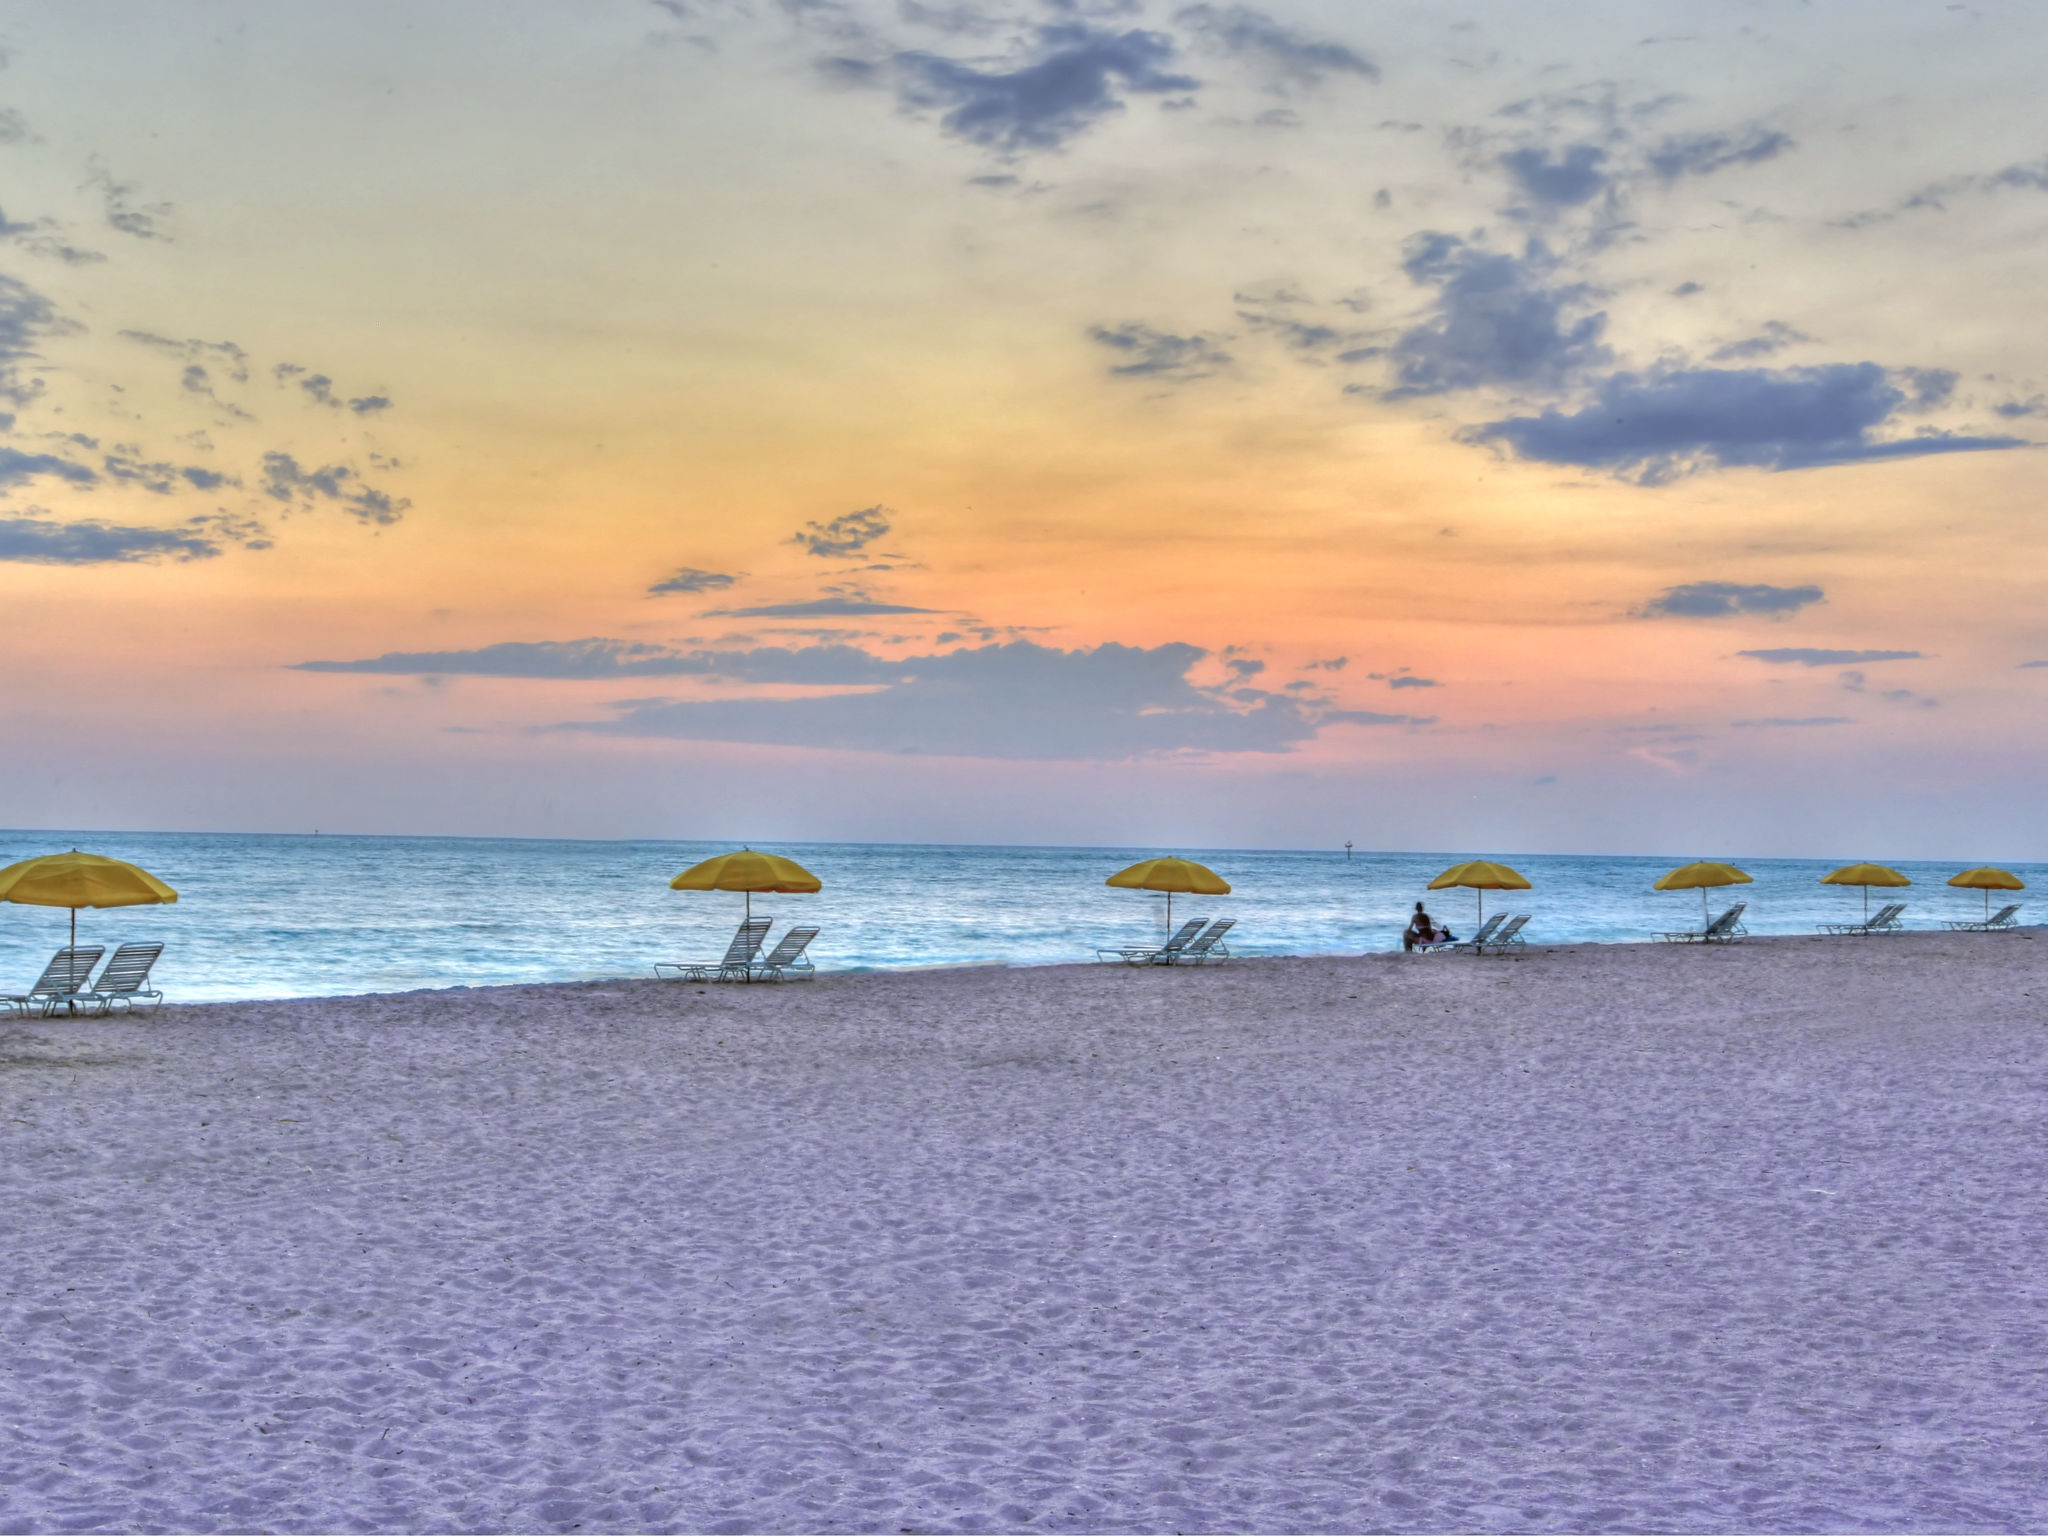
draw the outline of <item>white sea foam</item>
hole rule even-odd
[[[646,982],[165,1010],[158,1022],[0,1025],[0,1205],[7,1233],[0,1329],[0,1530],[1830,1530],[2043,1529],[2041,1249],[2048,1232],[2040,943],[2007,935],[1760,943],[1725,953],[1589,946],[1502,964],[1445,957],[1273,962],[1191,972],[1080,968],[828,978],[808,987],[703,988]]]

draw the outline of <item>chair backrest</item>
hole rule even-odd
[[[1186,921],[1176,934],[1167,940],[1161,949],[1160,953],[1176,953],[1184,949],[1205,926],[1206,920],[1197,918]]]
[[[1869,922],[1867,926],[1873,929],[1882,928],[1896,925],[1899,916],[1905,910],[1906,902],[1886,904]]]
[[[820,930],[814,927],[792,927],[782,938],[761,964],[768,967],[786,966],[795,961]]]
[[[1746,909],[1746,902],[1740,902],[1733,905],[1711,923],[1705,932],[1708,937],[1716,937],[1728,931],[1739,921],[1742,914]]]
[[[1498,914],[1485,920],[1481,926],[1467,943],[1479,945],[1490,941],[1495,932],[1505,920],[1505,914]]]
[[[2016,902],[2001,909],[1995,916],[1987,920],[1986,927],[2012,926],[2017,913],[2022,905]]]
[[[165,946],[159,942],[122,944],[107,963],[93,990],[101,994],[125,994],[137,992],[143,988],[155,961]]]
[[[33,996],[60,995],[85,991],[94,966],[104,952],[104,945],[59,949],[27,995]]]
[[[726,965],[744,965],[752,961],[772,924],[772,917],[744,921],[737,930],[722,963]]]
[[[1490,941],[1497,944],[1510,942],[1515,939],[1521,929],[1529,920],[1529,914],[1519,914],[1509,919],[1506,924]]]
[[[1215,921],[1196,939],[1187,946],[1185,952],[1191,954],[1206,954],[1234,925],[1236,920],[1225,919]]]

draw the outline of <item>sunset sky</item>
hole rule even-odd
[[[0,600],[8,617],[0,826],[941,841],[2048,859],[2044,461],[2048,430],[2048,133],[2037,109],[2048,9],[1862,0],[1411,4],[720,0],[0,6],[0,493]]]

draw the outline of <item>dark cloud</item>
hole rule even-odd
[[[77,330],[77,326],[60,316],[52,302],[12,277],[0,275],[0,399],[19,405],[27,404],[42,391],[41,381],[24,376],[25,366],[38,357],[37,348],[45,338]]]
[[[1323,670],[1333,672],[1341,672],[1348,664],[1348,655],[1333,658],[1310,660],[1304,664],[1303,670]]]
[[[400,520],[412,503],[363,483],[352,469],[339,465],[328,465],[309,470],[302,468],[291,454],[270,451],[263,456],[263,492],[272,499],[287,504],[310,505],[323,498],[343,505],[361,522],[386,526]]]
[[[878,505],[841,514],[826,522],[810,521],[792,537],[811,555],[826,558],[841,558],[859,553],[891,532],[891,509]]]
[[[1790,346],[1812,342],[1814,338],[1782,322],[1774,320],[1766,323],[1759,335],[1722,345],[1710,354],[1710,360],[1717,362],[1750,361],[1769,356]]]
[[[1788,647],[1740,651],[1739,655],[1774,665],[1796,665],[1812,667],[1864,664],[1902,660],[1923,659],[1923,653],[1911,650],[1858,650]]]
[[[2017,669],[2025,669],[2048,668],[2048,658],[2039,660],[2032,660],[2018,664]]]
[[[1943,453],[2023,447],[2022,439],[1928,431],[1888,441],[1872,435],[1915,402],[1909,376],[1871,362],[1792,369],[1682,369],[1618,373],[1599,382],[1585,408],[1491,422],[1464,432],[1466,441],[1499,445],[1527,460],[1599,469],[1649,486],[1715,468],[1749,467],[1778,471]]]
[[[1743,131],[1668,135],[1646,153],[1645,160],[1651,171],[1666,181],[1687,175],[1708,175],[1724,169],[1773,159],[1794,147],[1794,140],[1783,132],[1752,128]]]
[[[1222,6],[1195,4],[1176,11],[1173,20],[1218,51],[1245,60],[1262,71],[1273,86],[1281,88],[1309,88],[1333,74],[1376,80],[1380,73],[1374,62],[1342,43],[1309,37],[1254,9],[1242,5]]]
[[[1437,680],[1411,675],[1399,675],[1387,679],[1388,687],[1392,689],[1419,689],[1436,688],[1442,686]]]
[[[1595,145],[1577,144],[1556,152],[1530,145],[1500,155],[1499,161],[1523,195],[1539,202],[1564,207],[1582,206],[1608,189],[1609,180],[1604,168],[1609,156],[1608,151]]]
[[[858,617],[894,614],[924,614],[943,611],[905,605],[878,602],[859,597],[832,596],[808,601],[763,605],[716,611],[718,616],[735,617],[793,618]]]
[[[160,561],[166,557],[181,561],[211,558],[221,554],[220,544],[199,527],[169,529],[123,526],[95,521],[65,523],[30,517],[0,517],[0,561],[52,565],[85,565]]]
[[[725,589],[735,584],[737,577],[731,574],[713,572],[684,566],[667,578],[651,586],[648,590],[649,595],[698,594]]]
[[[1109,372],[1114,376],[1168,378],[1190,380],[1207,377],[1230,364],[1233,359],[1209,337],[1199,334],[1184,336],[1158,331],[1140,322],[1128,322],[1118,326],[1099,325],[1089,328],[1089,338],[1127,360],[1110,365]]]
[[[1531,242],[1519,256],[1489,251],[1450,234],[1426,231],[1408,241],[1403,268],[1413,283],[1437,290],[1433,314],[1394,343],[1395,397],[1428,395],[1495,385],[1545,389],[1561,387],[1577,372],[1608,361],[1610,353],[1600,340],[1607,320],[1603,312],[1583,312],[1593,290],[1586,285],[1558,281],[1558,263],[1539,243]]]
[[[1186,673],[1208,653],[1190,644],[1169,644],[1148,649],[1112,644],[1070,651],[1019,641],[893,662],[901,678],[873,691],[795,699],[739,698],[633,706],[614,722],[569,727],[633,736],[732,741],[881,752],[1030,760],[1115,760],[1186,751],[1287,751],[1329,724],[1425,723],[1411,717],[1334,709],[1322,699],[1293,697],[1233,683],[1214,688],[1192,683]]]
[[[901,666],[847,645],[680,651],[668,647],[601,638],[561,642],[506,642],[471,650],[393,654],[357,661],[309,661],[294,669],[318,672],[410,676],[441,675],[566,680],[604,680],[640,677],[699,677],[757,684],[870,685],[901,681],[907,675]]]
[[[1650,617],[1720,618],[1749,613],[1781,617],[1824,600],[1824,591],[1818,586],[1781,587],[1765,584],[1743,584],[1715,581],[1704,581],[1670,587],[1644,605],[1643,614]]]
[[[97,482],[98,476],[92,469],[55,455],[26,453],[10,448],[0,448],[0,491],[42,476],[54,478],[76,485],[90,485]]]
[[[907,110],[940,112],[944,132],[1004,155],[1059,148],[1104,118],[1124,110],[1124,97],[1194,91],[1201,82],[1166,70],[1176,51],[1171,37],[1144,30],[1116,32],[1070,23],[1041,27],[1018,57],[984,67],[921,51],[894,52],[883,65],[852,59],[828,60],[827,69],[852,84],[886,73],[894,81],[900,102]]]
[[[1854,722],[1848,717],[1826,716],[1809,717],[1767,717],[1732,721],[1731,725],[1738,728],[1808,727],[1841,725]]]

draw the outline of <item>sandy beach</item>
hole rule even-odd
[[[0,1026],[5,1284],[0,1290],[0,1529],[23,1530],[2037,1530],[2048,1526],[2042,1251],[2048,1230],[2046,947],[2029,933],[1757,942],[1717,952],[1641,946],[1534,949],[1522,962],[1398,956],[1245,963],[1195,971],[1072,967],[839,976],[779,988],[618,982],[165,1009],[155,1021],[37,1021]]]

